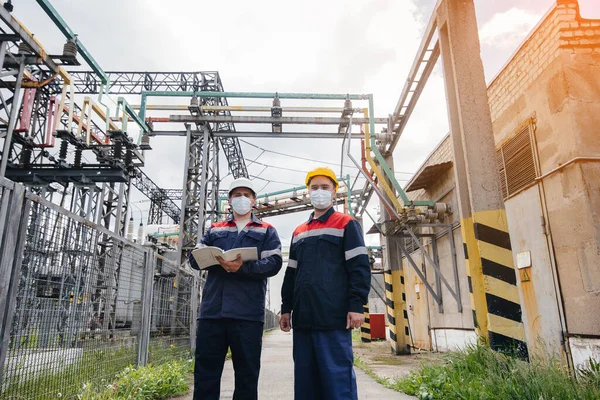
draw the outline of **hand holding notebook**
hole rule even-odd
[[[216,258],[218,255],[227,261],[234,261],[239,253],[243,262],[247,261],[258,260],[257,247],[235,248],[225,251],[217,247],[207,246],[192,251],[192,255],[197,263],[200,270],[207,268],[214,265],[220,265]]]

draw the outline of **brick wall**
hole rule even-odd
[[[600,20],[591,20],[583,19],[579,13],[579,6],[577,0],[557,0],[555,8],[550,10],[488,87],[488,97],[491,111],[492,121],[498,119],[502,113],[516,101],[550,64],[562,55],[577,54],[600,54]],[[452,144],[448,135],[430,155],[418,172],[430,165],[453,160]],[[422,189],[407,193],[409,200],[418,200],[431,196]]]
[[[564,54],[600,54],[600,20],[588,20],[581,18],[577,0],[558,0],[555,7],[550,11],[533,31],[502,70],[487,88],[492,120],[495,121],[534,81],[548,66],[552,62]]]
[[[437,164],[449,161],[453,161],[453,150],[451,140],[448,134],[433,151],[427,159],[421,166],[415,175],[410,180],[406,187],[428,166]],[[429,199],[424,189],[421,189],[413,191],[407,193],[407,197],[412,201],[416,200]]]

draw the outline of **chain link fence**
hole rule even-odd
[[[128,367],[162,363],[176,359],[189,359],[195,343],[196,329],[196,312],[199,303],[200,281],[198,275],[178,267],[178,252],[135,244],[88,220],[25,190],[24,186],[0,178],[0,300],[0,399],[32,399],[76,398],[85,385],[100,388],[112,383],[116,374]],[[279,328],[279,316],[266,309],[264,330]]]
[[[134,244],[108,230],[24,190],[22,186],[7,180],[0,180],[0,298],[4,299],[0,307],[1,334],[0,361],[0,399],[31,399],[74,398],[85,383],[100,386],[111,383],[116,373],[129,366],[144,365],[149,362],[158,363],[174,359],[189,358],[195,322],[194,310],[198,297],[198,277],[179,268],[173,260],[157,253],[154,249]]]

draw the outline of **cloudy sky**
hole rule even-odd
[[[194,0],[52,0],[53,4],[104,70],[169,71],[218,70],[227,91],[341,93],[374,93],[376,117],[384,117],[393,111],[436,0],[341,0],[289,2],[283,1],[234,1],[205,2]],[[529,32],[555,2],[550,0],[475,0],[482,48],[481,53],[488,82],[497,74]],[[337,140],[249,139],[241,145],[245,158],[274,166],[265,170],[261,165],[249,165],[251,175],[259,175],[257,186],[265,191],[273,191],[303,184],[304,172],[320,164],[268,152],[271,151],[340,164],[340,144]],[[448,125],[441,69],[436,68],[395,152],[395,170],[401,184],[406,182],[446,133]],[[149,176],[162,187],[175,188],[181,185],[185,145],[183,139],[154,138],[145,169]],[[52,55],[61,52],[64,38],[34,0],[13,0],[15,14]],[[289,243],[291,232],[308,215],[296,214],[274,218],[270,222],[277,227],[284,243]],[[582,16],[600,19],[600,3],[596,0],[580,0]],[[137,222],[149,205],[139,193],[134,193],[134,217]],[[231,178],[222,181],[222,188],[226,188]],[[361,156],[354,145],[355,157]],[[377,202],[372,202],[371,210],[375,210]],[[223,164],[222,177],[227,173]]]

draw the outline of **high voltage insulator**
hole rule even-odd
[[[77,55],[78,50],[77,47],[76,43],[74,39],[70,39],[64,44],[63,49],[63,56],[66,57],[70,57],[75,58]]]
[[[128,148],[125,154],[125,164],[127,167],[132,166],[133,162],[133,152],[130,150]]]
[[[62,139],[59,152],[59,159],[64,161],[67,158],[68,148],[69,143],[66,140]]]
[[[28,148],[24,148],[22,152],[20,158],[20,164],[24,166],[27,166],[31,164],[32,149]]]
[[[76,167],[80,167],[81,166],[82,156],[82,150],[78,149],[75,152],[74,160],[74,164]]]
[[[122,157],[122,153],[123,145],[121,141],[119,140],[117,141],[115,141],[114,150],[114,157],[117,159],[121,159]]]

